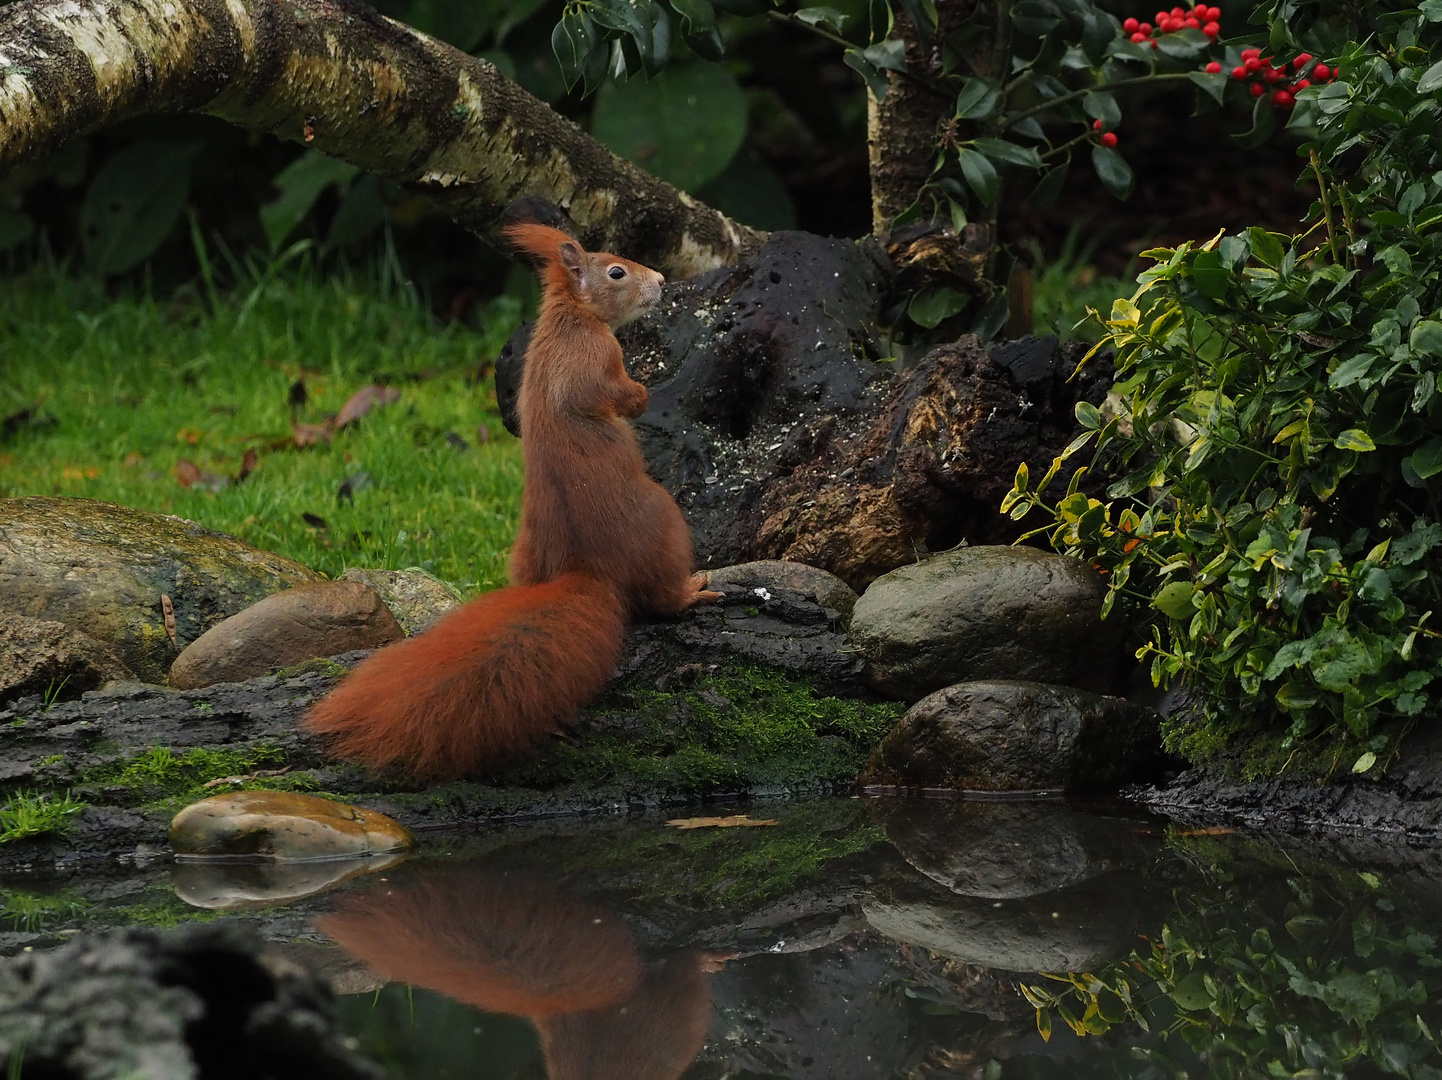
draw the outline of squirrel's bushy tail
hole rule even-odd
[[[533,748],[576,710],[598,694],[619,662],[625,631],[623,604],[605,581],[576,571],[542,584],[504,588],[485,595],[446,616],[420,635],[386,647],[364,661],[306,716],[305,727],[326,739],[333,754],[377,769],[398,763],[419,779],[455,778],[486,764]]]

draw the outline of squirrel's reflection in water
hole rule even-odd
[[[342,897],[333,913],[317,918],[316,925],[380,977],[430,989],[481,1009],[529,1018],[538,1031],[551,1080],[675,1080],[699,1054],[710,1024],[711,1000],[707,973],[718,969],[724,958],[697,952],[678,953],[656,963],[643,963],[628,927],[614,914],[534,878],[478,866],[416,866],[406,880]]]

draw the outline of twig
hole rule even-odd
[[[1189,72],[1159,74],[1155,73],[1125,79],[1112,83],[1085,88],[1070,92],[1049,100],[1008,119],[1002,126],[1003,130],[1014,126],[1023,120],[1061,105],[1095,92],[1102,92],[1125,86],[1155,81],[1172,81],[1189,78]]]
[[[856,44],[818,25],[811,24],[796,18],[793,14],[773,10],[766,11],[767,17],[777,22],[796,27],[820,37],[847,50],[859,48]],[[954,93],[932,82],[927,78],[909,70],[908,67],[895,72],[947,101],[954,100]]]
[[[1331,207],[1326,183],[1323,176],[1320,160],[1316,149],[1311,149],[1310,154],[1310,161],[1319,184],[1320,200],[1322,204],[1329,243],[1334,263],[1341,265],[1342,261],[1338,248],[1331,213]]]

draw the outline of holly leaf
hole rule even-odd
[[[1102,183],[1112,195],[1120,200],[1126,199],[1132,192],[1135,181],[1134,173],[1120,153],[1110,147],[1098,146],[1093,148],[1092,155],[1093,166]]]

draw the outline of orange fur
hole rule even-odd
[[[364,662],[306,716],[306,727],[327,738],[334,754],[376,768],[398,765],[421,779],[457,777],[495,760],[532,749],[600,690],[620,657],[626,619],[645,614],[671,615],[698,601],[718,598],[693,577],[690,533],[675,501],[650,476],[628,419],[645,411],[648,392],[627,375],[613,328],[641,314],[660,294],[661,274],[607,253],[587,253],[566,232],[529,222],[506,229],[506,240],[536,261],[543,286],[542,307],[528,347],[518,405],[526,455],[520,528],[510,557],[513,587],[479,598],[418,637],[383,649]]]
[[[614,913],[560,893],[546,883],[473,865],[416,867],[414,881],[342,897],[335,912],[319,917],[315,924],[371,970],[386,979],[426,987],[485,1010],[529,1017],[538,1029],[551,1080],[676,1080],[699,1053],[709,1027],[711,998],[704,955],[689,951],[644,968],[628,928]]]

